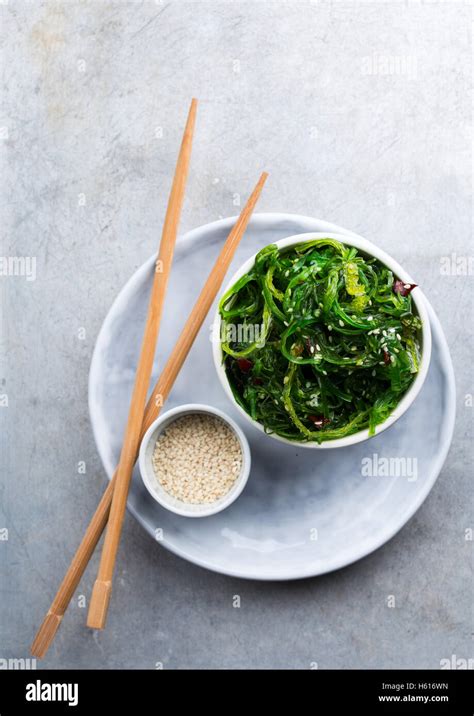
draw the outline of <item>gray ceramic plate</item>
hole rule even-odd
[[[367,441],[346,448],[324,451],[311,451],[278,443],[256,430],[242,418],[226,396],[215,374],[210,341],[211,311],[175,385],[166,408],[189,402],[208,403],[227,411],[246,432],[252,452],[252,471],[245,491],[233,505],[217,515],[197,520],[176,516],[158,505],[144,488],[136,469],[129,497],[129,509],[143,527],[165,547],[196,564],[229,575],[261,580],[287,580],[318,575],[348,565],[386,543],[410,518],[425,500],[441,469],[451,441],[455,414],[455,389],[452,365],[443,331],[429,304],[433,343],[431,364],[423,389],[407,413],[388,430]],[[132,277],[119,294],[102,325],[92,360],[89,385],[89,402],[92,425],[99,452],[109,479],[118,460],[144,322],[153,268],[153,256]],[[178,241],[154,370],[154,382],[235,219],[230,218],[200,227]],[[229,277],[253,252],[279,238],[310,231],[350,233],[338,226],[307,217],[282,214],[255,214],[229,271]],[[383,464],[389,464],[389,475],[383,475]],[[365,476],[372,468],[379,476]],[[391,464],[382,459],[394,458]]]

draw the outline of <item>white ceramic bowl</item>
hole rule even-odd
[[[421,289],[417,286],[411,293],[415,308],[422,322],[421,337],[421,352],[420,367],[414,381],[390,416],[376,428],[376,435],[387,429],[406,412],[417,396],[427,375],[431,354],[431,333],[429,317]],[[221,383],[228,396],[239,411],[253,426],[272,438],[291,445],[317,449],[329,449],[356,444],[371,437],[368,428],[346,437],[321,443],[292,441],[277,435],[265,433],[263,426],[258,422],[253,420],[236,402],[229,384],[222,360],[222,351],[219,338],[220,334],[221,318],[217,308],[213,326],[213,354],[216,370]],[[361,237],[330,233],[304,233],[284,238],[274,243],[281,249],[313,239],[331,238],[358,249],[362,252],[378,259],[392,271],[396,277],[406,283],[414,283],[413,279],[390,255]],[[230,289],[233,284],[253,267],[256,255],[254,253],[233,276],[222,295]]]
[[[169,510],[179,515],[189,517],[203,517],[215,514],[225,509],[239,496],[244,488],[249,476],[251,460],[248,442],[243,432],[235,422],[219,409],[204,404],[185,404],[168,411],[153,422],[145,434],[141,443],[139,455],[139,467],[143,482],[148,491],[157,502]],[[152,458],[156,442],[161,433],[173,422],[178,418],[191,414],[209,414],[223,421],[236,436],[240,444],[242,455],[242,467],[239,475],[228,493],[215,502],[202,504],[193,504],[184,502],[174,497],[163,488],[156,477],[152,462]]]

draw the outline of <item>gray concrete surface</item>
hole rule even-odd
[[[96,334],[118,289],[155,248],[189,97],[201,99],[189,187],[182,222],[182,231],[235,212],[233,193],[245,194],[262,168],[272,173],[259,210],[311,214],[359,231],[396,256],[422,283],[445,328],[457,375],[458,413],[455,438],[440,478],[420,511],[390,543],[360,563],[322,578],[287,584],[255,583],[227,578],[195,567],[160,548],[127,516],[117,569],[116,586],[106,631],[95,635],[83,626],[98,559],[89,568],[44,667],[111,668],[269,667],[318,668],[440,668],[440,659],[471,656],[472,470],[472,277],[442,260],[472,257],[471,6],[465,2],[54,2],[3,1],[0,5],[2,28],[3,99],[0,124],[2,255],[36,258],[36,276],[1,276],[3,326],[1,383],[2,463],[0,535],[1,595],[1,658],[27,658],[29,645],[106,482],[91,435],[87,405],[87,376]],[[241,609],[233,608],[233,595],[241,596]],[[86,474],[78,473],[78,462],[86,461]]]

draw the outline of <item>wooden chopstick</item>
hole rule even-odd
[[[193,98],[190,108],[175,172],[167,209],[149,303],[144,333],[129,410],[128,418],[119,462],[107,527],[98,573],[91,596],[87,624],[93,628],[103,628],[105,624],[112,587],[112,580],[126,506],[129,487],[140,439],[140,432],[143,421],[157,340],[164,302],[177,234],[189,165],[195,121],[197,101]]]
[[[177,225],[184,195],[184,188],[188,172],[197,107],[197,100],[193,99],[191,103],[181,145],[169,199],[155,271],[146,324],[144,342],[149,341],[146,359],[146,370],[151,372],[151,368],[161,314],[162,306],[177,233]],[[32,644],[32,653],[40,658],[45,654],[59,626],[63,616],[92,552],[88,541],[85,536],[75,555],[47,614]],[[113,493],[112,486],[110,482],[88,527],[89,535],[102,534],[105,527]],[[145,401],[150,377],[147,378],[145,392]],[[151,366],[147,367],[151,359]]]
[[[167,362],[148,402],[141,431],[140,440],[158,415],[187,356],[195,338],[223,281],[224,277],[247,226],[268,174],[263,173],[228,237],[201,293]],[[73,595],[88,564],[107,522],[117,472],[115,472],[104,493],[49,609],[36,635],[31,647],[32,656],[43,658],[52,642]],[[213,287],[212,291],[207,289],[212,282]]]

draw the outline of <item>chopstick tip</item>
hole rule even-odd
[[[91,596],[87,620],[87,627],[94,629],[104,629],[111,595],[112,582],[107,580],[105,581],[99,578],[97,578],[94,584]]]
[[[187,123],[185,131],[192,135],[194,128],[195,120],[196,120],[198,100],[196,98],[192,98],[189,109]]]
[[[30,652],[33,657],[40,659],[44,658],[45,655],[48,650],[50,645],[53,640],[62,620],[62,615],[48,612],[40,627],[30,648]]]

